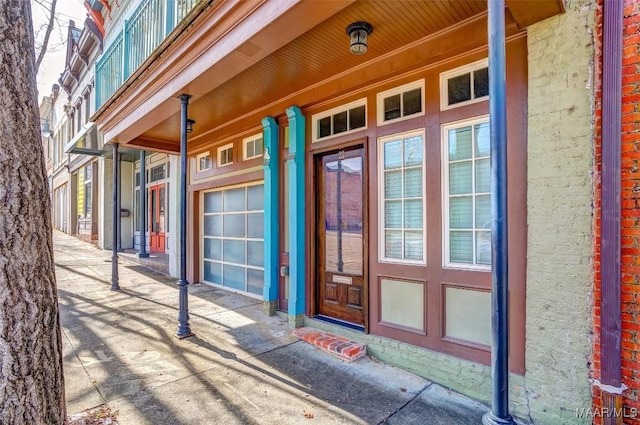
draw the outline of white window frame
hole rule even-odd
[[[260,157],[264,155],[264,141],[263,135],[264,134],[260,133],[243,139],[243,160],[247,160]],[[247,147],[249,143],[253,141],[254,143],[254,153],[255,151],[255,143],[258,139],[262,139],[263,147],[262,149],[263,151],[261,154],[255,154],[251,156],[248,155],[248,152]]]
[[[233,158],[233,152],[234,144],[232,143],[228,143],[230,144],[227,144],[217,148],[217,154],[216,159],[218,168],[225,167],[233,164],[234,163]],[[221,156],[222,152],[227,150],[229,149],[233,150],[232,151],[231,161],[224,164],[221,163]]]
[[[328,140],[337,137],[358,132],[368,128],[367,109],[367,98],[363,98],[317,114],[312,115],[312,143],[314,142]],[[365,106],[365,124],[363,127],[359,127],[355,129],[349,130],[335,134],[333,132],[333,120],[332,123],[332,134],[328,136],[318,137],[318,129],[319,121],[329,116],[331,116],[341,112],[347,111],[347,125],[348,127],[349,111],[360,106]]]
[[[379,137],[377,143],[378,171],[378,232],[378,256],[379,262],[384,263],[425,266],[427,265],[427,208],[426,201],[427,197],[426,190],[426,136],[424,127],[415,130]],[[385,257],[385,226],[384,169],[384,143],[391,141],[414,136],[421,136],[423,143],[423,151],[422,174],[423,184],[422,191],[423,225],[422,229],[423,237],[423,260],[418,260],[391,258]],[[403,238],[403,252],[404,250],[404,236]],[[404,227],[399,230],[405,231]]]
[[[377,94],[377,125],[380,126],[410,119],[425,115],[425,79],[421,79],[378,93]],[[421,112],[408,115],[402,115],[403,101],[403,93],[419,88],[421,91]],[[384,120],[384,101],[385,99],[399,94],[401,96],[400,103],[401,113],[400,117],[388,120]]]
[[[212,167],[212,162],[211,153],[208,151],[197,155],[196,158],[196,172],[200,172],[210,170]],[[201,162],[200,160],[207,157],[209,157],[209,165],[206,169],[201,167]]]
[[[442,182],[441,196],[442,204],[442,254],[443,268],[452,269],[483,271],[491,271],[492,265],[479,264],[457,263],[450,261],[449,220],[449,171],[448,148],[448,131],[453,129],[472,126],[472,127],[478,124],[489,123],[489,114],[468,119],[448,123],[441,125],[441,150],[442,154],[441,163],[442,174],[441,178]],[[475,165],[472,174],[472,185],[475,197]],[[475,234],[475,209],[474,207],[472,220],[473,226],[473,231]],[[476,253],[475,238],[473,249],[475,262]],[[473,151],[472,161],[476,161],[475,150]]]
[[[474,96],[474,88],[473,71],[474,71],[484,68],[488,68],[488,59],[485,58],[463,66],[444,72],[440,74],[440,109],[443,111],[488,100],[489,96],[488,95],[476,98]],[[448,98],[448,80],[468,73],[470,74],[471,84],[470,91],[471,89],[471,100],[470,100],[449,105]]]

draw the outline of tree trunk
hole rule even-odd
[[[23,0],[1,0],[0,5],[0,98],[3,104],[0,110],[0,424],[61,424],[65,422],[64,381],[62,367],[62,351],[53,257],[49,194],[42,149],[36,93],[34,41],[31,18],[30,2]]]

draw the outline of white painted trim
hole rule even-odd
[[[217,148],[216,163],[217,168],[219,168],[231,165],[234,163],[233,158],[233,152],[232,155],[231,161],[224,164],[221,164],[220,160],[222,151],[235,148],[233,143],[229,143]]]
[[[263,156],[264,152],[264,144],[263,133],[259,133],[252,136],[243,139],[242,144],[242,148],[243,160],[246,160],[254,158]],[[263,141],[263,153],[257,155],[249,156],[247,154],[247,146],[249,142],[254,141],[254,142],[258,140],[258,139],[262,139]],[[254,145],[254,152],[255,150],[255,143]]]
[[[425,115],[425,100],[426,96],[425,89],[425,79],[421,79],[416,81],[381,92],[376,94],[377,114],[377,125],[380,126],[389,124]],[[408,115],[403,115],[403,97],[404,93],[417,89],[418,87],[421,91],[421,112]],[[388,120],[384,120],[384,99],[399,94],[401,98],[400,100],[401,116],[397,118]]]
[[[427,209],[426,200],[427,196],[426,191],[426,140],[424,127],[418,129],[377,138],[377,151],[378,165],[377,163],[378,179],[378,258],[379,262],[384,263],[424,266],[427,264]],[[423,237],[423,260],[413,260],[390,258],[385,257],[384,246],[385,248],[384,203],[384,152],[383,147],[386,142],[398,140],[414,136],[418,136],[422,137],[423,156],[422,167],[422,195],[423,217],[423,225],[422,229]],[[404,236],[402,250],[404,258]],[[406,230],[403,226],[400,231]],[[404,169],[404,166],[399,169]]]
[[[475,238],[473,245],[473,254],[474,264],[458,263],[454,263],[449,260],[449,197],[449,180],[448,175],[449,171],[448,150],[448,131],[452,129],[467,127],[489,122],[489,114],[477,117],[448,123],[441,124],[441,167],[442,173],[441,180],[442,184],[441,193],[442,217],[442,256],[443,268],[452,269],[483,271],[491,271],[491,265],[485,265],[475,264],[476,258],[476,253]],[[472,185],[475,195],[475,165],[472,172],[472,177],[473,181]],[[475,209],[474,207],[472,220],[473,226],[472,232],[475,232]],[[476,161],[474,148],[472,152],[472,161]]]
[[[210,151],[206,151],[206,152],[201,153],[196,156],[196,172],[200,172],[204,171],[209,170],[212,168],[212,160]],[[201,165],[200,160],[203,158],[207,158],[205,157],[209,157],[209,166],[206,168],[201,168]]]
[[[337,137],[365,130],[368,128],[367,110],[367,98],[362,98],[355,101],[312,115],[312,143],[331,139]],[[318,137],[318,124],[320,120],[329,116],[342,112],[347,111],[347,127],[349,120],[349,111],[361,106],[365,106],[365,126],[350,130],[348,128],[347,131],[335,134],[333,132],[333,120],[332,123],[331,135],[323,137]]]
[[[447,71],[440,74],[440,108],[442,111],[451,109],[483,101],[488,100],[489,96],[483,96],[478,98],[474,98],[474,90],[473,71],[488,67],[488,59],[487,58]],[[450,105],[448,103],[448,88],[447,81],[450,79],[468,73],[470,74],[471,84],[470,91],[471,89],[471,100],[457,103]]]

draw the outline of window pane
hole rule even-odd
[[[423,229],[423,211],[422,200],[409,200],[404,202],[404,228]]]
[[[482,157],[490,155],[490,126],[488,122],[486,122],[475,126],[476,157]]]
[[[264,210],[264,185],[256,185],[247,187],[248,207],[248,211]]]
[[[384,189],[385,193],[384,194],[385,199],[402,198],[402,171],[398,170],[399,171],[393,171],[385,172],[384,175],[385,184]]]
[[[228,215],[224,215],[223,224],[223,235],[226,237],[245,237],[245,214],[230,214]]]
[[[384,103],[384,121],[395,119],[400,117],[400,94],[398,94],[384,99],[383,103]]]
[[[421,88],[419,88],[403,93],[403,116],[406,116],[422,112]]]
[[[245,211],[245,188],[239,188],[237,189],[233,189],[227,190],[223,192],[224,204],[224,211]]]
[[[218,284],[222,284],[222,266],[220,263],[216,262],[204,261],[204,280],[213,283]]]
[[[349,130],[360,128],[365,126],[365,106],[363,105],[356,108],[351,109],[349,112]]]
[[[318,138],[326,137],[331,135],[331,117],[329,116],[318,120]]]
[[[404,171],[404,197],[422,197],[422,168],[412,168]]]
[[[474,71],[474,98],[477,98],[489,95],[489,83],[488,68],[484,68],[479,70]]]
[[[246,264],[245,251],[245,240],[223,240],[223,261],[240,264]]]
[[[336,134],[347,131],[347,111],[344,111],[337,114],[333,115],[333,123],[334,129],[333,134]]]
[[[134,205],[134,227],[135,231],[139,231],[140,229],[140,190],[136,188],[135,192]]]
[[[258,267],[264,267],[264,242],[248,241],[247,244],[247,264]]]
[[[473,228],[473,207],[472,196],[467,196],[463,197],[454,197],[450,198],[449,207],[449,227],[453,229],[469,229]]]
[[[204,194],[204,213],[221,212],[222,210],[222,192],[211,192]]]
[[[402,231],[391,230],[387,230],[385,233],[385,257],[390,258],[395,258],[402,259]]]
[[[482,229],[491,229],[491,214],[490,195],[476,196],[476,220],[475,227]]]
[[[418,165],[422,164],[423,160],[423,145],[421,136],[417,136],[413,137],[404,139],[404,165],[407,166]]]
[[[490,192],[491,189],[490,184],[490,159],[484,159],[482,160],[477,160],[475,174],[476,172],[476,189],[475,187],[476,192]]]
[[[456,194],[461,194],[472,193],[472,161],[456,163],[450,164],[449,175],[449,193],[453,195]]]
[[[222,236],[222,228],[221,224],[222,218],[220,215],[209,215],[204,217],[204,235],[209,236]]]
[[[471,99],[471,91],[470,72],[459,76],[448,79],[448,104],[451,105],[462,102],[467,101]]]
[[[473,231],[450,231],[450,261],[453,263],[466,263],[473,264]]]
[[[472,140],[471,127],[466,127],[462,128],[449,130],[449,141],[448,139],[449,157],[450,161],[469,159],[472,157]]]
[[[405,243],[404,250],[405,259],[418,260],[423,260],[423,242],[422,231],[405,231]]]
[[[385,228],[402,228],[402,201],[385,201]]]
[[[246,149],[245,156],[249,158],[254,156],[255,154],[255,141],[251,140],[246,143]]]
[[[247,238],[264,238],[264,213],[254,213],[252,214],[247,214]]]
[[[263,154],[263,138],[259,138],[255,140],[254,145],[254,155],[258,156]]]
[[[401,140],[395,140],[384,143],[384,169],[397,168],[402,165],[402,144]]]
[[[224,278],[223,285],[229,287],[241,290],[245,290],[245,268],[226,264],[224,264],[223,267]]]
[[[205,259],[218,260],[218,261],[222,260],[222,243],[221,239],[213,238],[204,238],[204,251],[203,255]]]
[[[247,269],[247,288],[248,292],[253,293],[258,295],[262,295],[264,282],[264,272],[261,270]]]
[[[477,258],[476,262],[479,264],[490,265],[491,263],[491,231],[482,231],[480,232],[476,232],[476,252]]]

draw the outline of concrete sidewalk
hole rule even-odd
[[[68,413],[73,414],[105,405],[118,412],[118,423],[124,425],[161,424],[409,424],[479,424],[486,407],[416,376],[367,357],[348,364],[294,338],[284,316],[268,317],[261,312],[261,301],[200,284],[189,286],[190,325],[195,336],[182,340],[176,339],[178,294],[176,279],[149,270],[125,260],[120,260],[120,292],[110,291],[111,255],[73,237],[54,231],[54,248],[63,337],[64,363]]]

